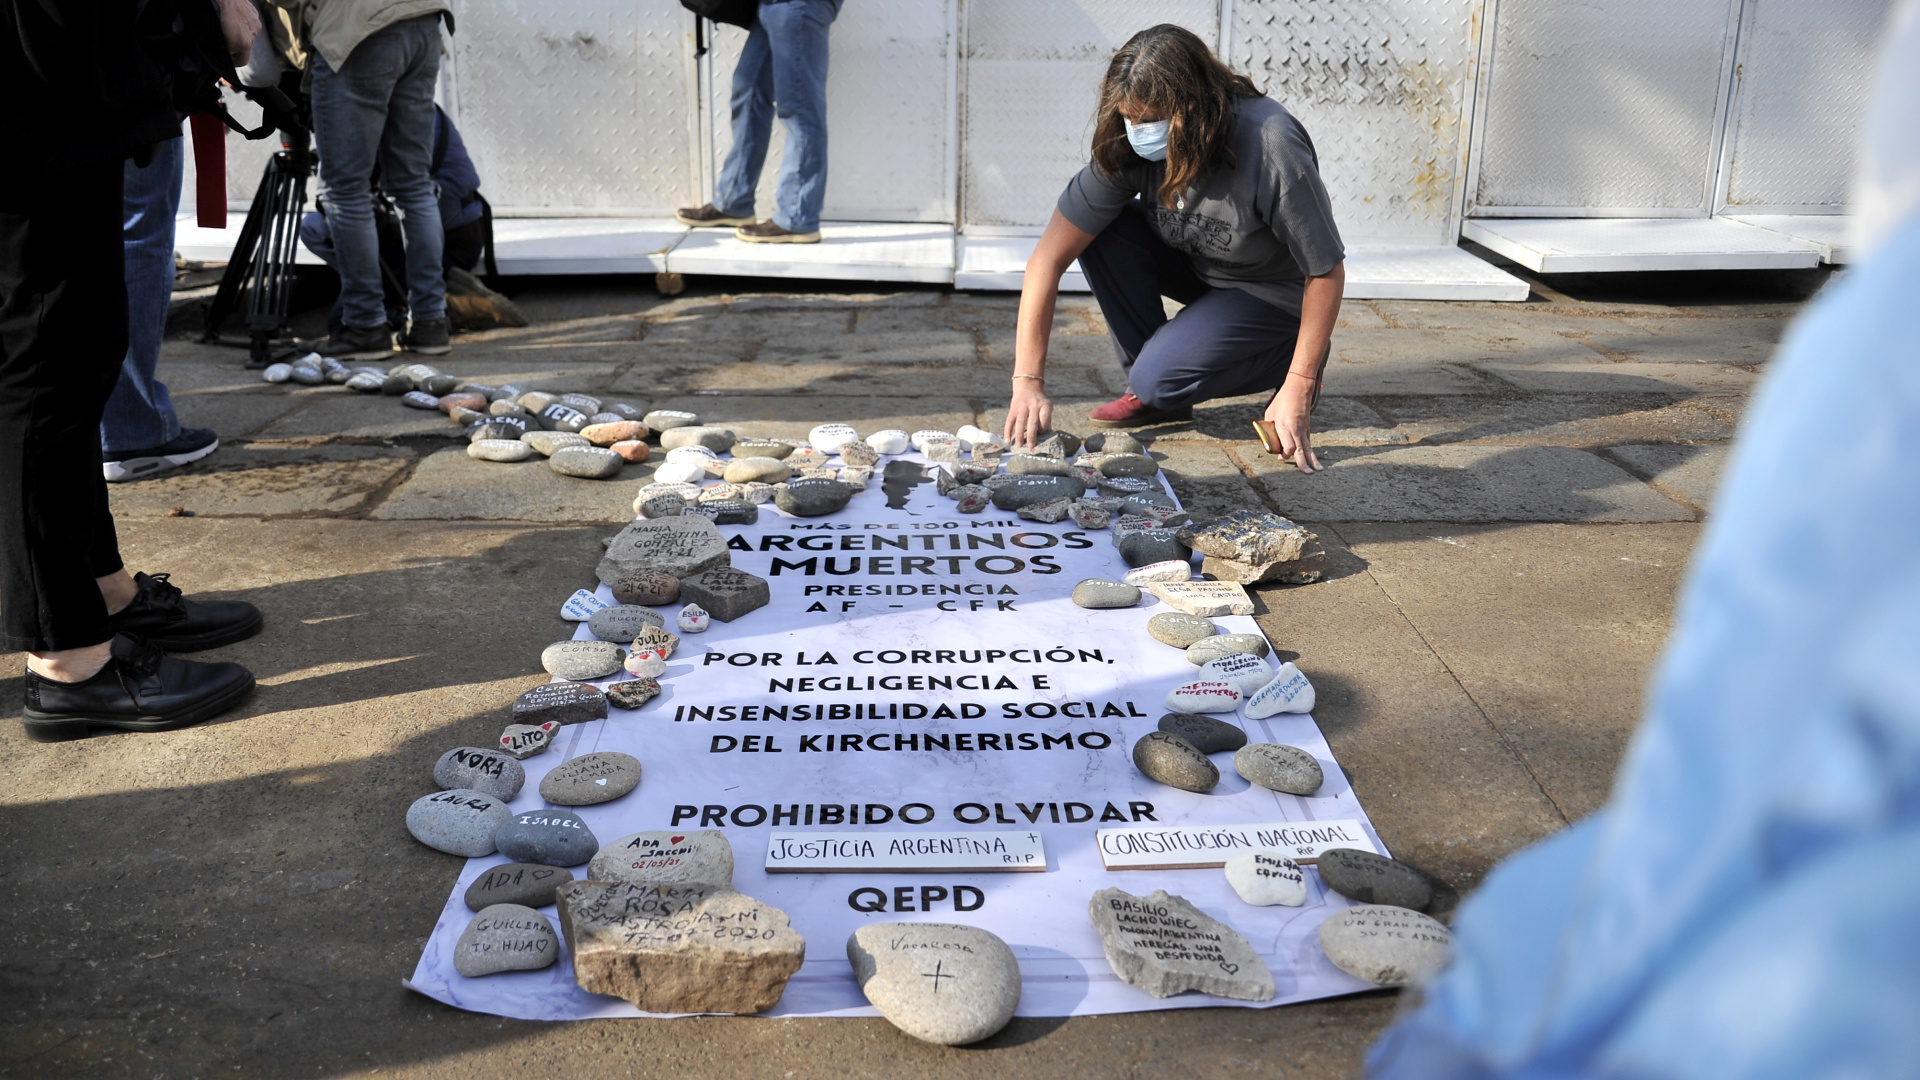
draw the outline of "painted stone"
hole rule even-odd
[[[1258,719],[1281,713],[1306,713],[1311,711],[1315,703],[1315,693],[1311,684],[1293,662],[1282,663],[1272,679],[1250,697],[1247,707],[1247,714],[1250,719]]]
[[[541,662],[546,671],[558,678],[579,682],[602,678],[619,670],[622,662],[622,651],[618,645],[603,641],[569,641],[551,643],[541,654]]]
[[[682,598],[706,611],[712,619],[722,622],[730,622],[770,603],[770,584],[767,579],[730,567],[710,570],[682,581]]]
[[[1192,564],[1186,559],[1175,559],[1145,565],[1133,569],[1124,575],[1122,580],[1129,584],[1145,587],[1156,583],[1177,582],[1186,582],[1191,578]]]
[[[500,853],[513,860],[565,867],[577,866],[589,861],[600,845],[585,821],[569,810],[537,809],[514,814],[496,833],[495,842]]]
[[[1128,584],[1097,579],[1088,579],[1077,584],[1071,596],[1073,603],[1083,608],[1094,609],[1107,609],[1133,607],[1139,602],[1141,594],[1139,588]]]
[[[682,632],[691,634],[704,632],[709,628],[711,617],[707,611],[695,604],[687,604],[677,615],[677,625]]]
[[[1190,663],[1200,666],[1220,657],[1244,653],[1265,658],[1270,651],[1270,646],[1262,634],[1227,634],[1203,638],[1186,647],[1187,657]]]
[[[940,1045],[964,1045],[986,1039],[1006,1026],[1019,1004],[1022,982],[1018,963],[1004,940],[981,928],[952,924],[916,922],[868,924],[857,929],[847,940],[847,954],[863,994],[893,1025],[912,1037]]]
[[[562,606],[561,617],[567,621],[580,622],[585,621],[595,613],[609,606],[606,602],[593,593],[582,589],[576,591]]]
[[[679,595],[679,580],[672,575],[652,570],[637,570],[624,574],[610,585],[617,603],[635,605],[663,605],[675,602]]]
[[[1094,893],[1088,909],[1111,968],[1121,980],[1161,998],[1191,990],[1236,1000],[1267,1001],[1275,995],[1275,984],[1268,969],[1243,936],[1197,909],[1182,897],[1158,891],[1142,898],[1112,887]]]
[[[605,693],[609,702],[613,707],[628,710],[638,710],[661,693],[661,687],[655,679],[648,677],[640,677],[613,683],[608,686]]]
[[[597,638],[622,644],[631,643],[644,628],[664,626],[664,615],[645,606],[622,604],[606,607],[590,616],[587,622],[589,631]]]
[[[1216,635],[1218,631],[1214,624],[1204,618],[1176,612],[1167,612],[1152,616],[1147,623],[1148,634],[1157,640],[1177,648],[1186,649],[1202,639]]]

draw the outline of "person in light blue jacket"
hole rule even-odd
[[[1369,1075],[1383,1079],[1647,1077],[1741,1080],[1920,1077],[1920,339],[1912,328],[1913,282],[1920,279],[1920,82],[1907,59],[1920,49],[1920,1],[1904,0],[1893,18],[1854,201],[1865,217],[1862,248],[1878,248],[1814,303],[1788,336],[1752,406],[1680,602],[1674,635],[1610,802],[1601,812],[1500,865],[1456,917],[1453,962],[1426,987],[1423,1004],[1384,1035],[1368,1057]]]

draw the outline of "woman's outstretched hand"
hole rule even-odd
[[[1263,418],[1273,423],[1280,443],[1280,456],[1293,461],[1300,472],[1309,474],[1325,468],[1311,449],[1310,434],[1311,422],[1310,417],[1313,383],[1304,377],[1290,376],[1268,406]]]
[[[1050,431],[1053,407],[1038,380],[1021,378],[1015,379],[1002,437],[1011,445],[1030,448]]]

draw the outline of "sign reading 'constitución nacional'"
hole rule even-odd
[[[988,872],[1045,872],[1046,857],[1040,832],[1032,830],[1021,832],[939,832],[927,833],[881,832],[859,833],[844,832],[772,833],[769,838],[764,869],[769,873],[848,873],[864,871],[925,872],[983,871]]]
[[[1108,870],[1188,869],[1221,867],[1234,855],[1254,851],[1277,851],[1299,863],[1314,863],[1323,851],[1334,848],[1357,848],[1378,853],[1379,849],[1357,819],[1304,822],[1279,822],[1229,826],[1190,826],[1170,828],[1115,828],[1098,830],[1096,837],[1102,861]]]
[[[1242,901],[1216,866],[1249,844],[1309,858],[1328,845],[1380,850],[1365,813],[1311,716],[1213,713],[1257,743],[1293,746],[1318,761],[1325,783],[1308,797],[1281,793],[1242,780],[1228,752],[1211,755],[1220,781],[1201,793],[1160,784],[1135,767],[1133,745],[1158,728],[1169,692],[1198,676],[1185,651],[1151,637],[1147,620],[1173,608],[1150,594],[1132,608],[1081,609],[1070,596],[1088,578],[1117,582],[1128,571],[1108,531],[1025,519],[995,508],[964,515],[913,462],[896,458],[844,509],[824,517],[796,519],[765,503],[755,524],[719,526],[732,568],[767,580],[769,604],[680,639],[657,679],[661,691],[639,707],[559,728],[549,749],[521,761],[528,778],[510,810],[539,809],[544,774],[591,752],[619,752],[640,759],[642,780],[628,795],[574,811],[603,842],[650,831],[718,833],[732,849],[732,887],[785,913],[808,944],[804,963],[768,1016],[872,1015],[841,945],[858,929],[886,922],[964,923],[996,934],[1012,948],[1022,973],[1021,1015],[1057,1016],[1250,1003],[1192,992],[1162,999],[1115,979],[1087,905],[1099,889],[1174,893],[1243,934],[1275,976],[1274,1005],[1366,989],[1326,960],[1315,937],[1321,920],[1350,905],[1308,870],[1304,906],[1255,907]],[[506,859],[496,854],[467,864],[409,985],[457,1007],[532,1020],[639,1015],[628,1002],[580,990],[566,954],[551,970],[464,978],[452,966],[453,949],[472,914],[462,898],[468,884]],[[1212,616],[1221,634],[1259,634],[1252,616]],[[580,584],[592,582],[595,566],[584,558]],[[672,625],[675,605],[654,607]]]

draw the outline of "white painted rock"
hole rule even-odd
[[[955,435],[949,432],[930,429],[924,429],[913,433],[908,439],[915,450],[925,453],[929,444],[942,442],[953,443],[958,441]]]
[[[1293,662],[1286,662],[1281,665],[1272,679],[1250,697],[1245,711],[1249,719],[1258,719],[1281,713],[1309,713],[1315,704],[1315,690]]]
[[[701,633],[706,631],[710,624],[710,614],[696,604],[687,604],[680,612],[677,619],[678,628],[685,633]]]
[[[289,381],[292,376],[292,366],[286,363],[274,363],[267,366],[262,373],[263,380],[270,383],[283,383]]]
[[[576,591],[563,605],[560,616],[567,621],[581,622],[587,620],[597,612],[612,606],[589,591],[582,589]]]
[[[1274,678],[1274,671],[1263,658],[1242,653],[1222,657],[1212,660],[1201,666],[1198,677],[1204,680],[1215,680],[1229,682],[1245,697],[1250,697]]]
[[[1184,560],[1169,560],[1149,564],[1128,571],[1122,579],[1125,583],[1143,587],[1164,582],[1187,582],[1191,577],[1192,569],[1191,562]]]
[[[894,455],[906,453],[912,447],[908,435],[905,431],[897,429],[888,429],[872,434],[865,439],[867,445],[882,455]]]
[[[1359,979],[1376,985],[1391,986],[1424,981],[1445,966],[1450,948],[1450,933],[1444,925],[1425,915],[1404,908],[1381,905],[1361,905],[1338,911],[1321,924],[1318,935],[1323,951],[1336,966]]]
[[[658,648],[636,648],[629,653],[625,661],[626,670],[636,676],[656,679],[666,671],[667,650]]]
[[[665,462],[679,464],[691,464],[705,467],[706,462],[718,460],[717,455],[709,448],[699,445],[689,445],[667,451],[664,457]]]
[[[1223,867],[1226,880],[1245,903],[1256,906],[1300,906],[1305,902],[1308,892],[1303,871],[1293,860],[1276,851],[1250,851],[1229,858]]]
[[[916,923],[876,923],[860,927],[847,940],[847,954],[864,995],[891,1023],[910,1036],[939,1045],[964,1045],[982,1040],[1000,1031],[1013,1016],[1021,995],[1021,975],[1016,959],[1003,940],[986,930],[960,924]]]
[[[535,910],[521,905],[503,903],[489,906],[477,914],[458,940],[454,952],[454,967],[460,975],[471,978],[509,971],[545,969],[558,961],[561,942],[546,917]]]
[[[1210,679],[1199,679],[1180,686],[1170,692],[1165,700],[1164,707],[1172,712],[1185,713],[1202,713],[1231,712],[1238,708],[1241,696],[1237,689],[1228,682]]]
[[[693,462],[667,462],[660,465],[653,476],[656,483],[685,483],[696,484],[707,477],[706,471],[700,464]]]
[[[849,425],[837,423],[818,425],[809,432],[807,442],[815,449],[829,455],[838,453],[841,447],[848,443],[859,440],[858,432]]]
[[[734,858],[731,846],[724,834],[716,830],[655,830],[637,832],[608,843],[596,853],[589,866],[589,879],[598,881],[732,886]]]
[[[538,725],[517,724],[508,726],[503,732],[499,741],[501,750],[517,759],[525,759],[548,749],[554,735],[563,725],[557,721],[548,721]]]
[[[1244,587],[1238,583],[1213,581],[1183,582],[1155,582],[1148,587],[1152,593],[1177,610],[1204,618],[1211,618],[1229,615],[1251,615],[1255,609]]]

